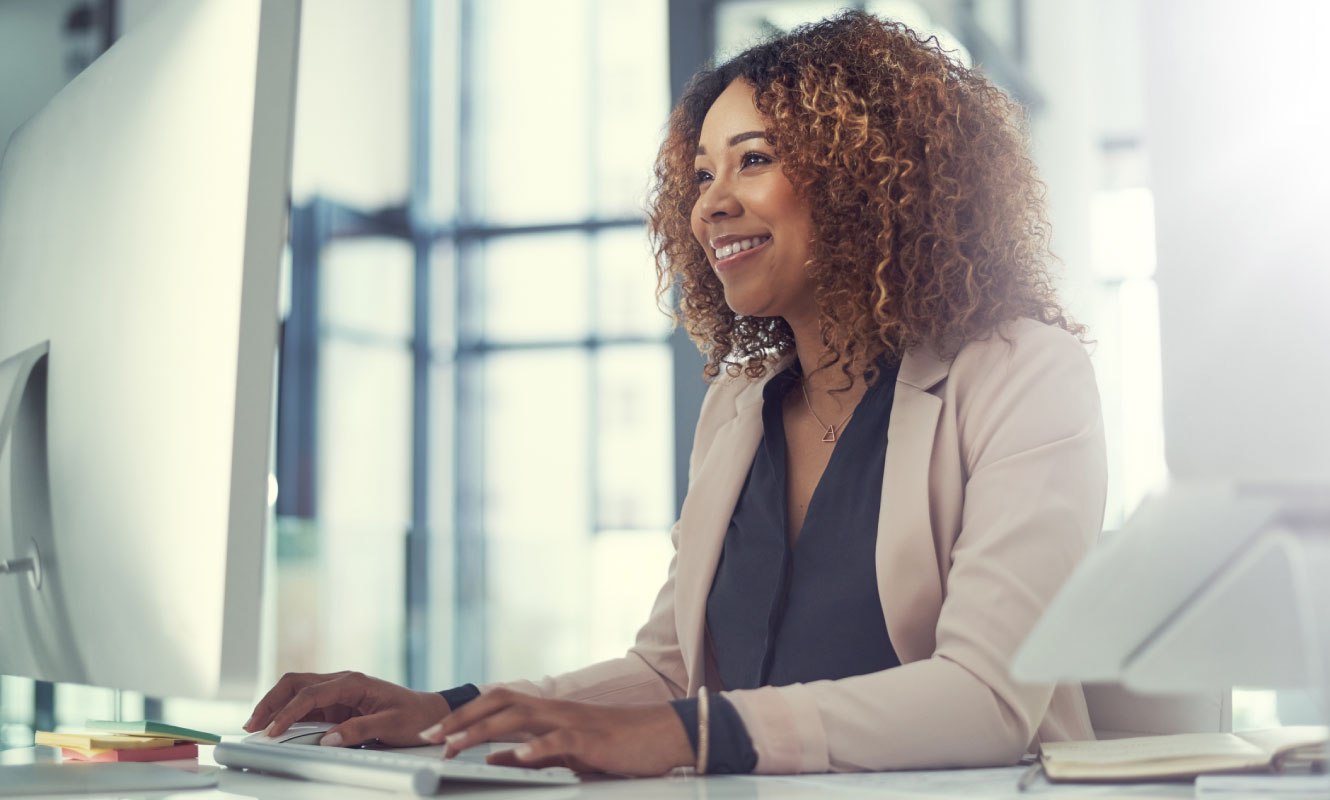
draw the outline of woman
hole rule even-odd
[[[1050,288],[1041,192],[1010,102],[987,82],[905,28],[855,11],[775,38],[696,78],[673,113],[657,165],[651,217],[661,291],[677,288],[682,321],[706,354],[710,388],[697,425],[687,497],[673,535],[677,555],[650,617],[626,657],[544,680],[420,694],[357,674],[285,676],[256,709],[247,730],[309,718],[341,721],[323,743],[350,744],[376,737],[395,744],[446,741],[448,755],[488,740],[529,737],[491,761],[646,775],[689,764],[708,771],[808,772],[1014,764],[1037,741],[1093,737],[1079,686],[1018,685],[1006,673],[1010,656],[1098,533],[1106,491],[1104,442],[1094,378],[1076,326],[1065,318]]]

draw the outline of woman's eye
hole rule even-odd
[[[712,179],[712,175],[708,172],[704,170],[697,170],[695,173],[695,182],[699,185]]]
[[[740,164],[744,167],[762,164],[768,164],[772,161],[770,157],[758,152],[749,152],[744,154]]]

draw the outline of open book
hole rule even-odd
[[[1193,733],[1096,741],[1052,742],[1041,745],[1040,762],[1047,780],[1073,782],[1171,780],[1187,780],[1203,774],[1242,772],[1278,772],[1290,767],[1324,764],[1328,729],[1321,726],[1294,726],[1232,733]]]

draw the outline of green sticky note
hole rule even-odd
[[[221,740],[220,736],[213,734],[154,721],[114,721],[90,720],[85,723],[85,727],[92,730],[111,732],[135,735],[173,738],[177,740],[186,740],[206,744],[218,744]]]

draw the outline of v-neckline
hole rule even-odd
[[[789,444],[784,425],[784,396],[781,396],[780,425],[775,426],[780,438],[779,444],[780,458],[775,458],[773,453],[768,452],[776,472],[776,483],[780,488],[779,514],[780,518],[780,532],[787,555],[792,556],[795,550],[804,539],[804,533],[814,515],[814,508],[822,505],[816,502],[821,494],[825,478],[842,456],[840,444],[853,425],[857,427],[860,408],[874,387],[870,387],[854,406],[851,414],[838,433],[836,441],[832,445],[832,452],[817,481],[809,498],[802,525],[792,541],[789,532]]]

